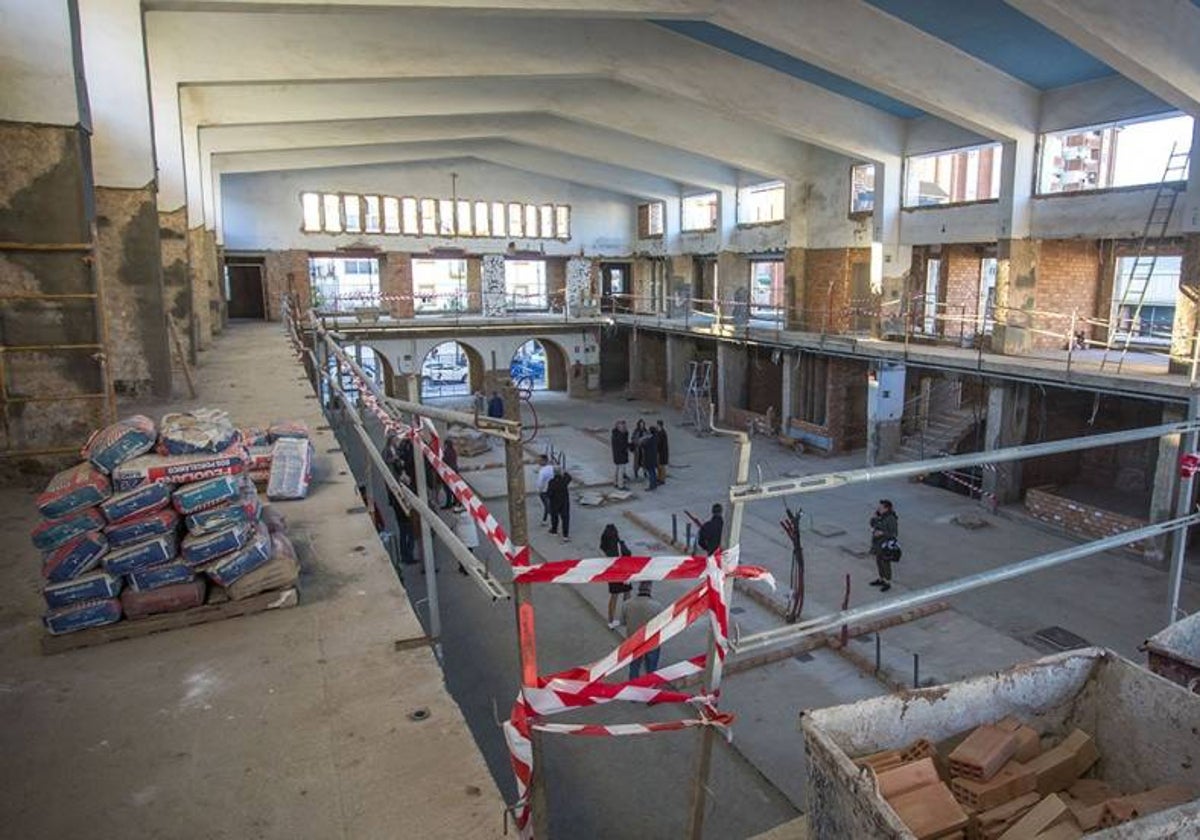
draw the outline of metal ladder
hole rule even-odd
[[[1130,315],[1117,362],[1117,372],[1119,373],[1133,340],[1135,326],[1139,320],[1156,265],[1161,242],[1165,235],[1187,176],[1190,149],[1179,151],[1177,143],[1172,146],[1139,243],[1136,255],[1120,299],[1113,310],[1104,353],[1099,368],[1104,369],[1117,342],[1118,324],[1123,310],[1132,303],[1134,308]]]
[[[689,378],[683,406],[683,426],[692,425],[700,433],[709,432],[713,361],[689,361]]]

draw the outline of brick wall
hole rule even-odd
[[[803,310],[805,303],[806,279],[806,253],[805,249],[797,247],[786,248],[784,256],[785,268],[786,301],[788,306],[787,319],[787,327],[791,329],[803,329]]]
[[[389,252],[382,255],[380,262],[380,292],[385,299],[381,305],[393,318],[414,318],[412,259],[409,253]],[[398,300],[385,298],[400,298]]]
[[[975,333],[976,327],[975,319],[978,313],[983,247],[971,244],[945,245],[942,250],[941,287],[940,297],[946,304],[944,312],[946,319],[940,323],[939,333],[948,337],[970,336]]]
[[[866,426],[867,362],[830,358],[829,365],[826,424],[834,441],[834,451],[847,451],[866,445]]]
[[[561,312],[565,304],[566,290],[567,258],[546,258],[546,279],[547,295],[551,311]]]
[[[275,322],[281,318],[280,308],[282,296],[285,292],[292,291],[297,295],[302,309],[306,309],[310,303],[310,293],[308,255],[306,251],[294,250],[266,252],[264,259],[264,280],[267,291],[267,318]]]
[[[808,331],[837,333],[849,331],[854,324],[853,307],[863,302],[857,301],[852,281],[855,263],[870,263],[870,248],[837,248],[833,249],[808,249],[803,252],[804,279],[801,311],[798,316],[800,328]]]
[[[1041,240],[1037,261],[1036,309],[1068,316],[1075,310],[1080,320],[1096,312],[1101,262],[1100,250],[1097,240]],[[1033,339],[1033,347],[1065,349],[1066,343],[1065,335],[1069,328],[1068,317],[1049,319],[1042,317],[1033,320],[1035,327],[1064,333],[1064,338],[1036,334]],[[1078,326],[1077,331],[1086,328]]]
[[[1130,517],[1096,508],[1055,494],[1055,487],[1051,485],[1027,490],[1024,503],[1026,510],[1033,517],[1063,529],[1072,534],[1090,539],[1100,539],[1148,525],[1146,520]],[[1130,550],[1140,552],[1150,547],[1139,542],[1129,545]]]

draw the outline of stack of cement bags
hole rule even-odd
[[[45,520],[33,532],[34,545],[43,550],[47,630],[58,634],[164,612],[183,611],[224,597],[241,598],[295,582],[300,567],[283,531],[273,536],[263,522],[263,508],[246,470],[248,457],[242,437],[223,412],[202,410],[189,414],[168,414],[157,429],[149,417],[132,416],[95,433],[82,451],[86,461],[55,476],[37,502]]]

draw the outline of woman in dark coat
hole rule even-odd
[[[615,524],[611,523],[605,526],[600,539],[600,548],[603,554],[608,557],[626,556],[630,553],[628,548],[620,536]],[[620,599],[628,600],[632,590],[631,583],[611,582],[608,585],[609,596],[608,605],[608,625],[611,630],[618,627],[620,623],[616,618],[616,608]]]
[[[635,429],[631,435],[630,443],[634,454],[634,479],[638,478],[644,466],[643,449],[642,445],[649,432],[644,421],[639,419],[635,425]]]
[[[562,525],[562,539],[564,543],[569,542],[570,518],[570,504],[569,485],[572,480],[570,473],[561,468],[556,467],[555,474],[549,483],[547,490],[550,506],[550,534],[558,534],[560,520]]]

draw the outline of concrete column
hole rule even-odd
[[[192,310],[196,344],[198,350],[206,349],[211,343],[213,332],[212,294],[211,287],[212,279],[209,272],[210,264],[207,258],[205,232],[203,226],[197,226],[186,231],[188,274],[192,303]]]
[[[400,252],[388,252],[383,255],[380,264],[380,291],[384,299],[381,308],[388,312],[394,318],[412,318],[414,314],[412,271],[411,255]]]
[[[675,371],[675,346],[676,338],[667,332],[664,336],[665,342],[665,357],[666,379],[664,383],[664,402],[669,406],[673,405],[673,397],[678,387],[678,383]]]
[[[290,292],[297,294],[302,311],[307,309],[310,301],[309,284],[308,252],[299,250],[269,251],[264,258],[264,281],[266,289],[268,319],[273,321],[281,319],[280,309],[283,295]]]
[[[1180,434],[1160,437],[1151,493],[1149,522],[1161,522],[1173,518],[1175,509],[1175,498],[1180,481],[1179,463],[1180,451]],[[1177,405],[1164,405],[1161,422],[1165,424],[1183,421],[1186,417],[1185,407]],[[1165,559],[1167,540],[1164,536],[1155,540],[1152,546],[1147,546],[1146,557],[1162,563]]]
[[[903,364],[881,363],[872,366],[867,379],[867,465],[872,466],[888,462],[895,454],[901,444],[901,424],[905,401],[905,384],[906,370]]]
[[[781,379],[780,416],[779,414],[781,434],[787,436],[791,418],[793,398],[793,382],[796,366],[795,362],[797,357],[789,352],[782,353],[781,364],[782,374]]]
[[[805,328],[804,310],[806,294],[805,249],[800,247],[788,247],[784,253],[786,299],[788,308],[785,327],[788,329],[801,330]]]
[[[481,259],[477,257],[467,258],[467,311],[474,313],[482,312],[482,296]]]
[[[717,404],[716,418],[721,421],[725,421],[728,401],[726,397],[725,388],[728,377],[727,370],[730,363],[731,347],[725,342],[717,342],[717,349],[716,380],[714,384],[714,400]]]
[[[1032,325],[1031,317],[1022,310],[1036,309],[1037,266],[1040,242],[1029,239],[1001,239],[998,244],[996,295],[996,322],[992,337],[992,350],[1003,354],[1018,355],[1028,352],[1032,345],[1034,335],[1028,330]]]
[[[1028,426],[1030,394],[1029,386],[1023,383],[992,383],[988,389],[988,407],[985,434],[985,450],[993,450],[1024,443]],[[1000,504],[1018,501],[1021,496],[1021,462],[1009,462],[996,465],[995,469],[984,469],[982,482],[984,492],[994,494]]]
[[[1197,333],[1200,329],[1200,233],[1189,233],[1184,238],[1184,251],[1179,289],[1174,316],[1170,365],[1171,373],[1189,375],[1200,348],[1197,342]]]
[[[181,208],[171,212],[158,213],[164,292],[167,312],[192,363],[196,361],[198,346],[193,308],[192,284],[188,266],[188,248],[185,210]]]

